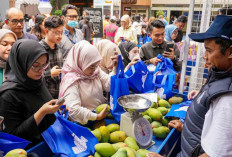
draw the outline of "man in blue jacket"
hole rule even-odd
[[[176,156],[179,157],[225,157],[232,157],[232,144],[231,140],[232,136],[232,99],[232,16],[219,15],[215,19],[209,29],[204,33],[192,34],[188,36],[193,40],[199,42],[204,42],[205,50],[205,56],[204,56],[206,64],[211,65],[211,67],[207,81],[193,101],[193,102],[188,109],[184,125],[180,121],[170,125],[182,131],[181,138],[181,152]],[[149,153],[147,157],[160,157],[161,155],[154,153]]]

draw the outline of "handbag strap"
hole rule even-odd
[[[117,67],[116,76],[118,78],[123,78],[124,76],[124,69],[122,61],[122,59],[121,55],[118,55],[118,63]]]
[[[62,116],[66,119],[68,119],[68,110],[66,110],[66,105],[63,105],[59,108],[63,111],[59,112],[61,111],[57,111],[58,115],[61,116]]]

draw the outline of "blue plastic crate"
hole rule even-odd
[[[160,139],[153,136],[153,141],[155,141],[155,144],[149,148],[147,149],[150,151],[158,153],[162,155],[170,156],[175,156],[180,150],[180,139],[181,133],[176,130],[173,128],[165,139]],[[53,154],[50,149],[46,143],[47,142],[41,142],[41,143],[35,146],[27,151],[28,153],[33,152],[37,154],[42,157],[55,157],[57,156]],[[187,99],[187,95],[181,94],[174,92],[173,91],[173,96],[179,96],[183,98],[185,102]],[[112,123],[117,123],[117,121],[113,119],[105,119],[106,125],[108,125]]]

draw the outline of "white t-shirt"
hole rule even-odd
[[[141,35],[142,23],[143,22],[139,22],[139,23],[136,21],[134,21],[133,24],[133,26],[136,30],[137,35]]]
[[[206,114],[201,137],[201,143],[202,147],[206,154],[210,156],[211,157],[232,157],[232,93],[228,93],[216,99],[210,104],[210,108]]]

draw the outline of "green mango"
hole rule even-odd
[[[100,143],[101,139],[101,133],[99,129],[95,129],[94,131],[91,131],[93,135],[97,138]]]
[[[127,152],[127,157],[136,157],[136,155],[134,151],[135,150],[129,147],[124,147],[123,150],[124,148]]]
[[[166,138],[166,137],[169,133],[170,132],[169,128],[165,126],[162,126],[158,128],[153,128],[153,132],[156,137],[159,138]]]
[[[106,126],[101,126],[99,129],[101,133],[101,142],[103,143],[108,142],[110,135],[110,133]]]
[[[167,126],[168,127],[169,120],[167,118],[163,117],[162,120],[162,124],[163,126]]]
[[[168,109],[165,107],[158,107],[157,109],[161,112],[164,117],[168,112]]]
[[[160,99],[158,102],[159,106],[162,107],[170,108],[171,106],[168,101],[164,100],[165,99]]]
[[[153,128],[157,128],[163,125],[160,123],[162,122],[154,121],[151,123],[151,127]]]
[[[127,157],[127,150],[123,149],[119,149],[112,157]]]
[[[7,157],[27,157],[27,152],[23,149],[15,149],[10,151],[4,156]]]
[[[128,145],[126,145],[126,144],[122,142],[117,142],[119,143],[112,144],[112,145],[117,152],[118,150],[119,149],[124,147],[128,147]]]
[[[151,108],[157,108],[158,106],[159,105],[155,102],[153,102],[151,106]]]
[[[174,96],[172,97],[168,100],[170,104],[178,104],[183,102],[183,98],[182,97],[178,97]]]
[[[141,157],[146,157],[146,154],[151,152],[145,149],[140,149],[136,151],[140,154]]]
[[[117,124],[116,124],[112,123],[114,124],[109,124],[107,127],[107,128],[109,131],[111,133],[115,131],[119,131],[120,130],[120,126]]]
[[[150,116],[146,115],[145,115],[144,114],[143,118],[147,119],[151,124],[152,120]]]
[[[116,151],[112,145],[108,143],[99,143],[95,145],[95,149],[97,153],[98,152],[101,156],[106,157],[110,157],[116,153]]]
[[[126,138],[127,137],[125,132],[123,131],[116,131],[110,134],[110,139],[108,140],[112,143],[114,143],[123,142]]]
[[[103,157],[97,152],[95,152],[94,157]]]
[[[157,94],[157,102],[159,102],[160,98],[159,94],[158,96]]]
[[[131,137],[127,137],[124,142],[124,143],[128,145],[128,147],[129,147],[137,151],[139,148],[139,147],[135,139]]]
[[[102,104],[98,106],[95,110],[98,115],[105,107],[106,105],[107,107],[106,111],[109,112],[110,112],[110,106],[107,104]]]
[[[157,121],[161,121],[162,119],[162,115],[160,111],[156,109],[152,108],[149,108],[147,112],[149,114],[147,115],[151,117],[154,122],[154,120]]]

